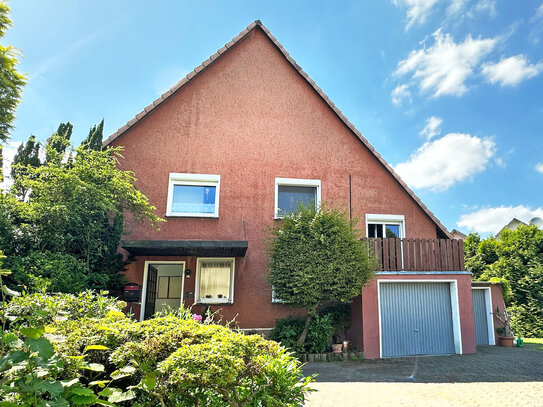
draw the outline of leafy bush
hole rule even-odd
[[[28,294],[23,296],[14,297],[7,305],[6,311],[10,318],[11,324],[23,322],[29,325],[38,326],[43,326],[51,324],[55,321],[69,320],[78,321],[87,318],[105,318],[111,311],[120,312],[126,307],[126,303],[115,298],[107,296],[106,290],[99,293],[89,290],[75,294],[62,294],[48,295],[41,293]]]
[[[291,316],[276,321],[276,325],[272,330],[270,334],[271,339],[281,343],[281,345],[297,353],[302,353],[306,352],[313,353],[318,353],[325,352],[329,346],[331,337],[334,333],[333,318],[332,314],[319,314],[312,318],[310,323],[306,340],[304,345],[298,343],[297,340],[304,327],[305,319],[298,317]]]
[[[199,323],[185,310],[137,323],[120,312],[122,303],[99,294],[87,292],[79,295],[35,295],[17,298],[8,306],[10,318],[15,320],[12,332],[4,333],[4,341],[12,346],[0,361],[1,382],[0,391],[1,400],[17,405],[38,406],[49,404],[57,406],[102,404],[107,405],[160,406],[301,406],[309,389],[308,385],[312,378],[303,376],[299,362],[277,343],[265,340],[257,335],[246,336],[219,325]],[[34,328],[27,326],[29,322],[46,324]]]
[[[329,314],[322,315],[318,314],[312,319],[306,340],[306,349],[311,353],[320,353],[326,351],[330,344],[330,341],[334,331],[332,324],[332,316]]]
[[[296,343],[303,329],[304,325],[304,319],[300,317],[289,316],[285,318],[277,320],[275,326],[270,333],[270,339],[281,343],[281,345],[297,353],[303,353],[305,349],[304,345]]]

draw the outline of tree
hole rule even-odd
[[[103,119],[97,126],[93,126],[90,130],[88,135],[86,139],[82,142],[81,147],[86,148],[84,149],[100,150],[102,149],[103,133],[104,123]]]
[[[509,306],[512,327],[515,332],[522,335],[536,337],[543,337],[543,230],[539,230],[535,225],[521,225],[515,230],[504,230],[499,239],[490,238],[482,240],[476,235],[468,237],[465,253],[467,269],[473,272],[474,278],[480,280],[501,280],[510,288],[511,294],[505,296]]]
[[[329,303],[348,302],[361,293],[362,286],[373,276],[374,264],[368,254],[368,248],[360,241],[358,232],[355,228],[356,221],[350,221],[345,213],[335,210],[316,210],[309,206],[284,218],[280,225],[270,230],[269,254],[270,260],[268,279],[273,288],[275,294],[284,304],[305,309],[308,313],[303,330],[297,343],[304,344],[311,320],[316,314],[319,308]]]
[[[70,146],[70,139],[72,135],[73,125],[69,122],[60,124],[56,132],[52,134],[50,138],[47,140],[45,150],[45,163],[49,163],[60,164],[65,157],[66,152]]]
[[[24,201],[26,199],[28,190],[20,182],[27,171],[28,167],[35,168],[39,167],[41,164],[39,156],[40,146],[34,135],[31,135],[26,143],[21,143],[16,153],[12,162],[11,172],[11,176],[14,183],[12,187],[19,199]]]
[[[16,69],[20,55],[19,51],[13,47],[0,45],[0,182],[3,182],[3,149],[1,143],[8,140],[10,131],[13,129],[13,123],[15,119],[15,111],[20,101],[23,88],[26,82],[25,75],[20,74]],[[5,1],[0,1],[0,39],[4,36],[6,31],[12,24],[9,15],[9,8]]]
[[[0,45],[0,142],[6,142],[13,127],[13,122],[15,119],[15,111],[21,99],[22,90],[26,81],[25,76],[19,73],[16,69],[20,55],[18,50],[13,47]],[[0,1],[0,39],[4,36],[7,29],[12,23],[8,15],[10,10],[5,1]]]
[[[26,200],[19,200],[11,194],[5,194],[0,201],[0,248],[8,257],[6,262],[12,270],[12,282],[25,285],[32,291],[44,289],[49,291],[76,292],[84,288],[107,289],[118,292],[123,281],[122,272],[126,263],[117,250],[121,237],[134,222],[148,221],[153,224],[160,222],[148,200],[134,185],[135,179],[131,172],[119,170],[117,166],[121,150],[117,148],[104,150],[77,148],[72,162],[67,163],[62,158],[71,149],[63,147],[71,132],[71,126],[61,126],[46,146],[48,161],[37,168],[28,164],[19,176],[18,183],[26,191],[31,190]]]

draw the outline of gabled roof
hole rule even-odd
[[[435,216],[395,172],[368,141],[343,114],[315,82],[308,76],[271,33],[262,23],[260,20],[256,20],[223,47],[191,72],[174,86],[145,108],[125,125],[103,142],[104,147],[110,144],[139,122],[144,117],[155,109],[175,93],[181,89],[190,81],[243,39],[253,30],[260,29],[276,47],[288,61],[327,104],[334,112],[337,116],[354,134],[386,169],[430,218],[437,226],[438,233],[447,238],[452,238],[448,231]]]

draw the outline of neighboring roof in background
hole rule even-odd
[[[516,218],[513,218],[510,222],[501,229],[495,236],[495,238],[499,238],[504,230],[508,229],[509,230],[515,230],[521,225],[527,225],[527,223],[524,222]],[[543,221],[542,219],[538,217],[534,217],[529,221],[529,225],[536,225],[539,229],[543,229]]]
[[[467,235],[455,229],[453,229],[450,233],[453,239],[465,240],[467,237]]]

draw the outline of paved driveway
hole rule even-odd
[[[543,406],[543,352],[529,347],[519,348],[479,347],[477,355],[462,355],[431,357],[417,357],[354,362],[310,363],[305,366],[304,374],[319,374],[313,387],[319,392],[311,393],[307,405],[308,407],[390,406]]]

